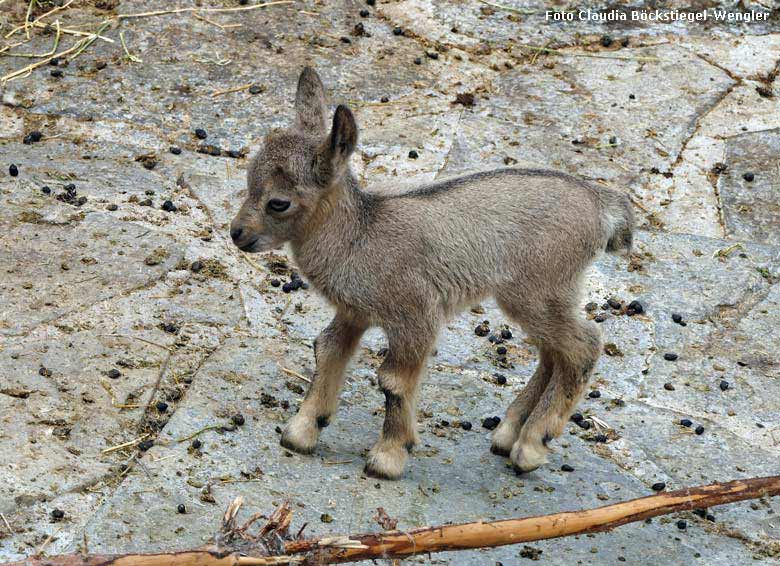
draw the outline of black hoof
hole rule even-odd
[[[497,455],[504,457],[508,457],[510,455],[510,451],[502,448],[495,445],[491,445],[490,451],[494,454]]]
[[[308,448],[303,448],[296,445],[283,435],[280,440],[280,445],[285,448],[299,454],[306,455],[311,455],[314,451],[314,447]]]

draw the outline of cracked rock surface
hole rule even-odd
[[[376,530],[376,507],[383,507],[400,527],[516,517],[592,507],[651,494],[657,481],[672,489],[730,479],[776,474],[780,457],[780,108],[780,12],[772,2],[661,2],[664,7],[693,10],[754,8],[771,16],[753,24],[546,22],[544,2],[507,0],[499,6],[473,1],[306,1],[238,12],[183,13],[120,19],[71,62],[45,66],[0,86],[0,509],[0,561],[23,559],[42,547],[48,553],[148,551],[198,546],[214,534],[226,504],[241,494],[249,511],[269,512],[286,497],[295,502],[295,526],[310,536]],[[312,341],[329,320],[331,309],[312,289],[286,294],[271,281],[288,282],[296,266],[286,250],[246,257],[231,245],[226,227],[241,202],[248,159],[267,132],[289,124],[297,75],[304,64],[316,66],[333,100],[353,107],[362,132],[353,167],[367,190],[391,191],[461,172],[507,166],[557,168],[631,193],[640,227],[630,258],[601,257],[587,275],[582,315],[601,318],[606,348],[589,387],[602,395],[582,398],[578,410],[594,425],[588,431],[571,422],[545,467],[519,478],[494,454],[482,419],[502,413],[532,374],[538,354],[491,301],[460,315],[445,326],[422,388],[419,413],[421,444],[400,482],[379,481],[362,475],[365,454],[380,432],[384,405],[375,380],[385,341],[378,329],[368,332],[348,373],[341,409],[312,456],[293,455],[278,445],[280,427],[294,414],[314,369]],[[709,510],[715,521],[688,512],[625,526],[609,533],[533,543],[534,553],[515,547],[414,557],[408,563],[517,565],[533,555],[551,564],[776,564],[780,554],[780,500],[763,499]],[[108,16],[171,9],[169,1],[78,2],[58,14],[62,28],[93,30]],[[52,48],[53,30],[35,29],[29,40],[0,54],[0,76],[39,60],[9,54],[44,54]],[[504,356],[473,328],[485,319],[495,333],[507,324],[513,333]],[[0,7],[2,36],[24,20],[28,2],[12,1]],[[598,3],[590,9],[641,9],[642,2]],[[645,311],[629,317],[625,307],[636,299]],[[74,37],[64,34],[58,49],[73,46]],[[26,39],[22,29],[0,47]],[[226,0],[209,6],[239,7],[239,1]],[[24,143],[37,130],[41,140]]]

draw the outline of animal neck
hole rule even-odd
[[[361,218],[365,218],[366,196],[360,189],[357,180],[351,171],[347,171],[342,180],[337,184],[329,188],[320,200],[303,230],[299,232],[299,237],[291,242],[292,247],[296,260],[303,272],[311,278],[317,278],[317,273],[327,271],[331,262],[337,262],[342,264],[354,241],[360,237],[364,229]]]

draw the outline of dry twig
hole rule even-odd
[[[418,528],[410,531],[386,531],[345,536],[341,535],[309,539],[292,539],[288,532],[292,517],[291,505],[287,501],[276,510],[263,528],[253,535],[248,528],[263,515],[256,513],[240,528],[236,519],[243,500],[239,498],[232,502],[223,517],[220,530],[213,544],[197,549],[153,554],[89,555],[74,554],[42,558],[38,556],[8,566],[279,566],[305,563],[330,564],[382,559],[400,559],[420,554],[494,547],[568,536],[608,531],[625,524],[680,511],[709,507],[757,498],[780,495],[780,476],[731,481],[667,492],[588,510],[572,511],[534,517]]]
[[[549,53],[564,56],[595,58],[624,60],[644,62],[661,62],[661,59],[657,57],[645,56],[639,56],[619,55],[575,52],[563,51],[555,49],[530,45],[518,44],[518,46],[524,49],[528,49],[533,51]]]

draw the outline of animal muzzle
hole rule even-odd
[[[230,231],[230,235],[233,242],[237,247],[243,251],[250,251],[260,238],[260,236],[253,230],[244,224],[237,218],[231,222]]]

